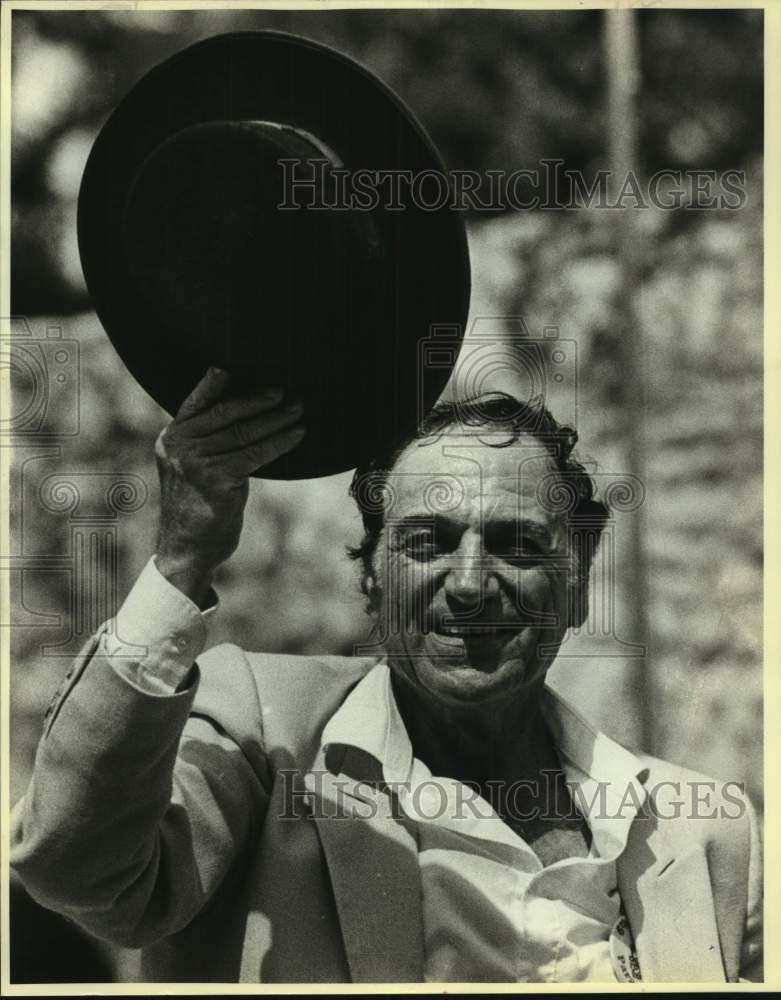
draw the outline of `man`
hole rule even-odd
[[[576,436],[543,407],[500,394],[435,408],[419,432],[357,472],[352,486],[367,530],[357,555],[384,656],[361,659],[254,654],[226,644],[201,655],[213,606],[212,575],[238,544],[250,473],[295,447],[303,438],[302,408],[276,391],[232,396],[227,373],[211,369],[157,440],[162,507],[157,551],[118,614],[85,649],[50,707],[30,789],[13,814],[12,863],[35,899],[72,917],[90,932],[141,951],[140,978],[156,981],[340,982],[491,981],[517,982],[714,981],[761,978],[761,885],[758,835],[751,805],[733,790],[719,792],[698,775],[626,749],[599,733],[544,684],[566,630],[584,619],[589,565],[607,514],[582,466],[571,455]]]

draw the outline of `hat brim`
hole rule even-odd
[[[150,71],[121,102],[98,135],[86,165],[79,198],[78,233],[82,266],[97,314],[127,368],[147,392],[173,416],[213,359],[206,350],[182,351],[181,331],[174,331],[149,311],[130,278],[122,247],[122,214],[134,177],[147,156],[173,133],[202,122],[261,120],[281,122],[312,134],[338,153],[347,167],[372,171],[445,171],[438,152],[420,124],[397,96],[366,69],[335,50],[314,41],[276,32],[254,31],[215,36],[191,46]],[[450,341],[466,323],[471,277],[463,215],[449,206],[429,212],[408,203],[402,211],[378,209],[389,278],[389,296],[378,307],[383,313],[338,337],[328,370],[322,370],[324,351],[307,352],[305,330],[291,347],[289,390],[304,396],[308,434],[299,448],[255,473],[268,478],[301,479],[327,475],[353,468],[409,430],[439,397],[453,365],[424,366],[424,347],[433,324],[451,327]]]

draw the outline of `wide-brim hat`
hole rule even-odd
[[[440,395],[455,362],[451,345],[466,323],[471,280],[463,215],[442,198],[431,202],[445,168],[429,137],[403,102],[368,70],[328,46],[269,30],[218,35],[191,46],[150,70],[120,103],[97,136],[84,172],[78,206],[78,238],[83,269],[97,314],[128,370],[153,398],[173,415],[210,365],[231,370],[236,387],[279,384],[304,401],[307,436],[296,450],[259,471],[263,477],[296,479],[327,475],[355,467],[413,427]],[[427,364],[432,327],[448,328],[449,353]],[[356,198],[359,171],[364,195]]]

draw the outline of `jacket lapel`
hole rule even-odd
[[[322,750],[305,780],[309,800],[327,863],[338,912],[352,982],[417,982],[423,980],[424,963],[421,888],[417,845],[414,837],[400,820],[401,811],[389,794],[363,782],[358,782],[344,774],[328,772]]]
[[[642,815],[634,823],[626,849],[618,862],[618,885],[625,911],[634,936],[640,969],[645,982],[724,982],[725,978],[706,854],[702,846],[675,845],[665,824]]]

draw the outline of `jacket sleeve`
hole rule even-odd
[[[196,664],[184,689],[172,694],[156,694],[137,685],[120,672],[94,641],[77,662],[64,689],[56,696],[37,754],[31,785],[11,815],[11,864],[32,896],[43,905],[61,912],[95,935],[128,947],[140,947],[184,928],[207,903],[240,855],[253,829],[262,821],[268,802],[268,775],[264,771],[260,709],[255,686],[243,652],[235,646],[219,646],[205,656],[224,694],[222,720],[232,718],[231,703],[235,701],[244,737],[238,736],[194,705],[202,673]]]
[[[756,982],[764,982],[763,953],[763,884],[761,846],[759,826],[754,808],[746,797],[750,827],[750,853],[748,877],[748,889],[747,912],[742,943],[739,975],[741,981]]]

